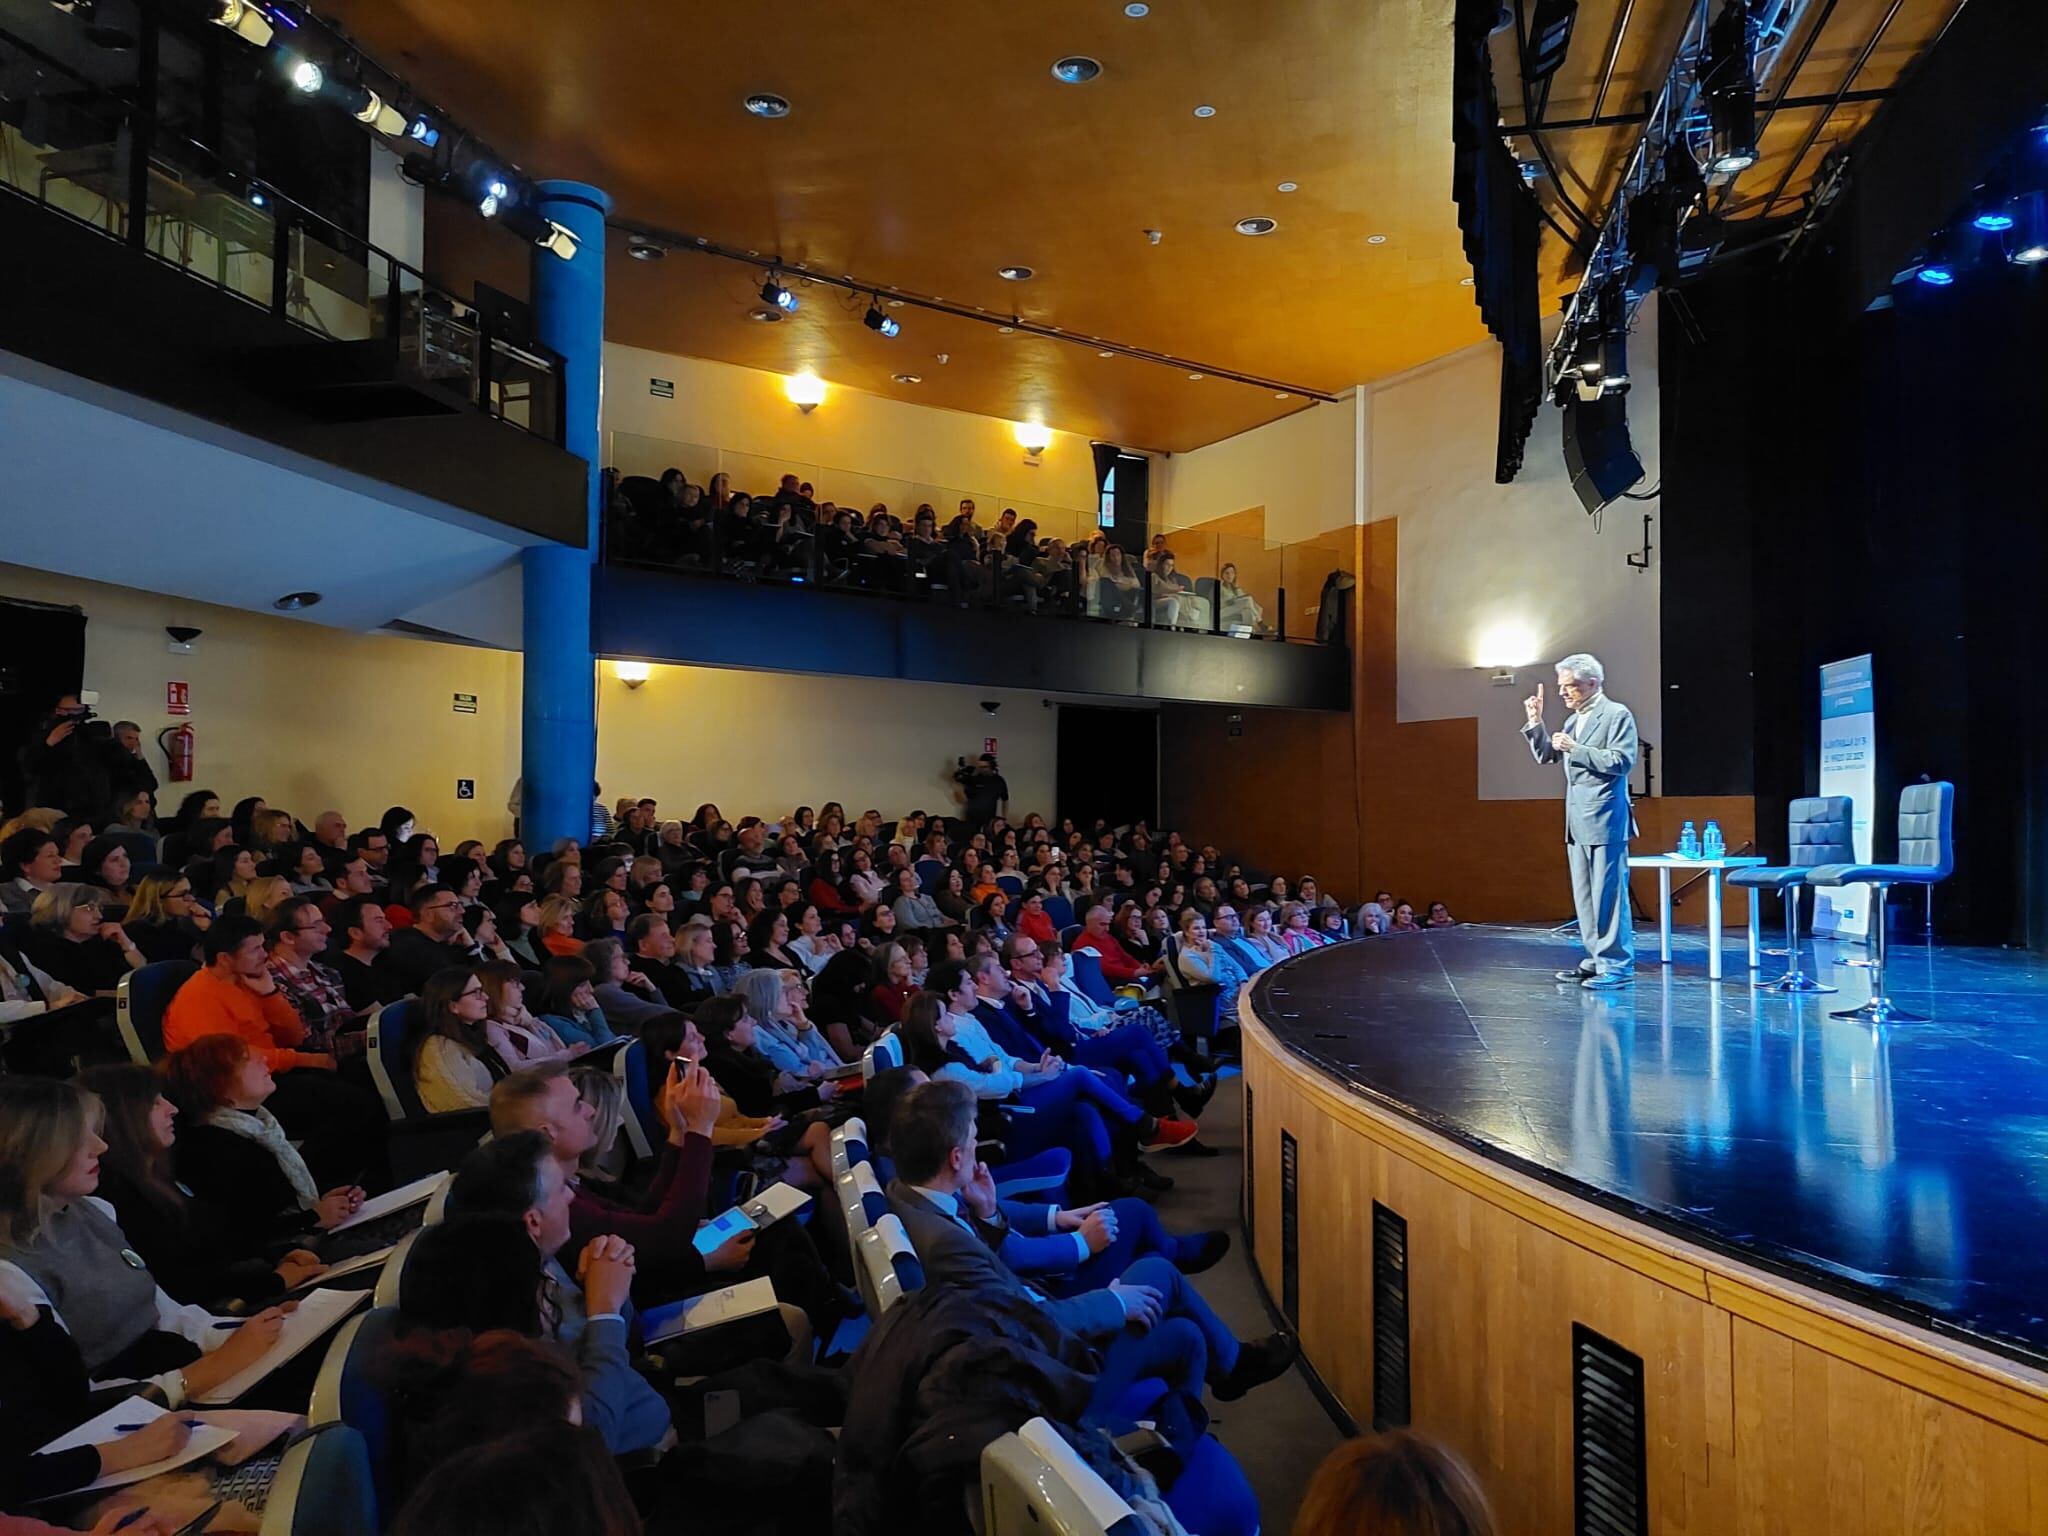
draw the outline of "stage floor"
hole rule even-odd
[[[2048,1364],[2048,965],[2025,951],[1895,946],[1890,969],[1894,1000],[1930,1022],[1873,1027],[1827,1017],[1868,997],[1868,970],[1841,964],[1832,943],[1817,941],[1817,974],[1840,993],[1786,998],[1754,989],[1737,945],[1727,980],[1709,982],[1703,942],[1675,934],[1673,965],[1643,964],[1631,989],[1594,994],[1551,978],[1578,955],[1576,945],[1538,929],[1470,926],[1366,940],[1313,952],[1264,973],[1255,985],[1254,1011],[1287,1048],[1334,1078],[1491,1157],[1567,1190],[1749,1261],[2038,1365]],[[1783,961],[1766,955],[1761,976],[1777,975]]]

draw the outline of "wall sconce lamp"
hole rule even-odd
[[[1031,459],[1037,460],[1052,441],[1052,431],[1041,423],[1018,423],[1013,427],[1015,439]]]
[[[824,400],[826,393],[826,384],[813,373],[807,371],[785,378],[785,392],[788,399],[807,415]]]
[[[616,662],[615,667],[615,674],[628,690],[637,690],[646,683],[650,675],[650,666],[643,662]]]

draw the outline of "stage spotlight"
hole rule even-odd
[[[782,284],[776,274],[771,273],[761,286],[760,295],[763,302],[785,312],[794,312],[801,306],[798,297]]]
[[[211,21],[255,46],[264,47],[270,43],[275,33],[270,19],[259,6],[247,0],[213,0]]]
[[[414,118],[407,130],[406,136],[427,148],[433,148],[439,143],[440,131],[430,118],[424,115],[419,115]]]
[[[1753,165],[1757,160],[1755,50],[1757,29],[1747,0],[1727,0],[1709,30],[1698,73],[1711,124],[1710,169],[1718,174],[1733,175]]]
[[[2013,205],[2014,223],[2006,238],[2005,245],[2008,260],[2014,264],[2032,266],[2048,262],[2048,193],[2035,191],[2016,199]]]
[[[1525,83],[1540,82],[1555,74],[1565,61],[1578,8],[1578,0],[1536,0],[1531,21]]]
[[[866,327],[888,338],[895,338],[900,332],[900,323],[881,308],[878,301],[872,301],[864,315],[863,322]]]
[[[579,240],[573,232],[559,223],[549,219],[548,224],[549,233],[535,242],[541,248],[565,260],[573,259],[579,248]]]
[[[310,95],[319,93],[325,82],[324,70],[317,62],[302,56],[288,56],[287,74],[291,84],[301,92]]]
[[[1945,262],[1930,261],[1922,265],[1915,274],[1917,281],[1930,286],[1945,287],[1954,284],[1955,276],[1952,266]]]
[[[478,203],[479,211],[484,218],[494,218],[511,199],[510,186],[494,172],[486,170],[480,176],[481,192]]]
[[[407,129],[407,121],[403,114],[387,104],[376,92],[359,83],[338,85],[334,93],[335,97],[360,122],[387,136],[396,137],[404,135]]]
[[[1678,274],[1681,279],[1690,276],[1704,268],[1720,250],[1726,238],[1726,223],[1720,216],[1695,210],[1683,223],[1678,234]]]
[[[2002,233],[2014,227],[2015,220],[2010,199],[2001,188],[1988,184],[1978,188],[1972,198],[1970,206],[1970,223],[1978,230],[1989,233]]]

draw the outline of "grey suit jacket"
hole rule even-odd
[[[1523,731],[1537,763],[1563,762],[1566,782],[1566,842],[1584,846],[1628,843],[1631,831],[1629,780],[1638,752],[1638,735],[1632,712],[1603,692],[1588,707],[1568,717],[1561,729],[1578,744],[1570,753],[1560,753],[1550,745],[1551,727],[1541,722],[1526,724]]]
[[[885,1191],[892,1212],[900,1218],[925,1272],[927,1283],[957,1285],[1012,1294],[1033,1302],[1066,1330],[1089,1342],[1111,1339],[1125,1326],[1123,1303],[1103,1288],[1066,1298],[1047,1297],[1028,1291],[983,1237],[975,1235],[941,1213],[915,1188],[896,1178]]]

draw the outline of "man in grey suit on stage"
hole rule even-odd
[[[1616,988],[1633,981],[1633,943],[1627,881],[1627,845],[1631,832],[1629,780],[1638,751],[1637,729],[1631,710],[1603,693],[1604,669],[1595,656],[1576,652],[1556,664],[1559,693],[1570,712],[1562,729],[1553,732],[1544,724],[1544,685],[1525,701],[1526,724],[1523,731],[1537,763],[1563,763],[1566,782],[1566,843],[1578,923],[1586,957],[1576,969],[1557,972],[1558,979],[1577,982],[1589,989]]]

